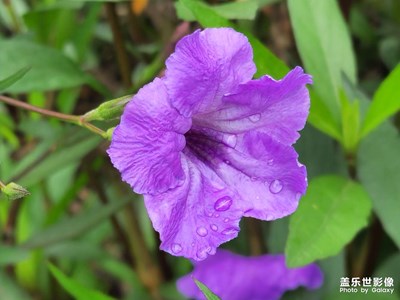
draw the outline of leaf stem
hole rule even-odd
[[[123,211],[126,222],[126,228],[132,255],[135,259],[138,275],[142,282],[148,289],[154,299],[161,299],[159,292],[159,288],[163,280],[163,275],[158,265],[153,261],[152,256],[149,250],[146,246],[145,240],[137,218],[137,214],[132,204],[130,204],[125,207]]]
[[[81,116],[65,114],[49,110],[35,106],[29,104],[6,96],[0,95],[0,101],[8,104],[12,106],[18,107],[23,109],[38,113],[45,116],[56,118],[60,120],[78,125],[87,129],[105,138],[106,138],[106,132],[90,123],[85,120],[84,116]]]

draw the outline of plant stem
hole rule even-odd
[[[107,15],[113,35],[113,39],[119,68],[121,77],[124,85],[127,90],[132,86],[131,77],[131,72],[129,58],[125,48],[123,36],[118,20],[118,16],[116,12],[116,7],[115,3],[105,3],[105,6]]]
[[[70,115],[57,112],[49,110],[35,106],[29,104],[6,96],[0,95],[0,101],[1,101],[10,105],[41,114],[42,115],[59,119],[60,120],[75,124],[85,128],[105,138],[106,138],[106,132],[90,123],[85,120],[83,116]]]
[[[125,207],[123,211],[125,216],[128,236],[132,254],[135,258],[136,266],[139,277],[143,283],[148,289],[154,299],[161,299],[159,292],[159,287],[163,280],[162,273],[158,266],[154,262],[152,258],[151,254],[147,247],[138,221],[136,215],[137,215],[132,204],[130,204]]]
[[[0,183],[0,189],[7,187],[6,186],[1,180]]]
[[[14,31],[17,33],[19,33],[21,29],[20,26],[17,16],[17,15],[14,9],[10,0],[3,0],[4,5],[6,8],[10,16],[14,27]]]
[[[247,233],[250,249],[250,254],[254,256],[257,256],[262,254],[265,253],[265,249],[262,230],[261,222],[259,220],[252,218],[245,218],[246,233]]]

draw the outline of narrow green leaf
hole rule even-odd
[[[89,76],[84,73],[79,67],[61,53],[52,48],[37,44],[30,41],[15,39],[10,39],[6,40],[0,40],[0,47],[2,55],[0,55],[0,78],[6,76],[11,73],[16,69],[28,66],[32,66],[30,72],[23,77],[17,82],[7,88],[6,91],[16,93],[34,91],[42,91],[58,89],[77,86],[87,82]]]
[[[306,195],[303,197],[297,210],[290,219],[288,240],[285,251],[287,259],[287,263],[289,267],[295,267],[302,266],[317,260],[338,254],[341,249],[352,239],[359,230],[367,225],[368,217],[370,213],[371,207],[369,196],[360,184],[341,177],[340,176],[326,176],[318,177],[311,181]]]
[[[395,113],[400,109],[400,91],[399,87],[400,79],[400,64],[398,64],[396,68],[392,71],[379,87],[375,94],[368,110],[362,127],[362,132],[361,134],[363,138],[368,134],[380,124]]]
[[[334,119],[331,113],[328,108],[325,104],[315,92],[314,89],[310,89],[311,103],[310,111],[309,116],[307,121],[316,128],[328,135],[339,141],[341,140],[341,132],[339,123]]]
[[[22,287],[20,283],[15,282],[10,275],[5,272],[5,270],[0,270],[0,280],[1,284],[0,293],[0,299],[31,300],[32,296],[28,294],[28,292]]]
[[[221,16],[227,19],[243,19],[252,20],[256,17],[256,12],[260,4],[258,0],[244,0],[244,1],[225,3],[217,5],[209,6],[209,8]],[[188,21],[192,21],[196,20],[196,16],[180,2],[176,2],[175,7],[177,11],[178,17],[184,20]],[[201,6],[204,3],[199,2]]]
[[[9,246],[5,246],[1,245],[0,248],[0,266],[5,266],[7,265],[16,263],[21,261],[25,259],[29,256],[29,252],[28,250],[16,247]]]
[[[0,81],[0,91],[2,91],[9,87],[22,78],[31,68],[29,67],[24,67],[22,68],[10,76]]]
[[[374,211],[378,216],[387,234],[392,238],[396,245],[400,248],[400,220],[399,216],[400,206],[400,162],[399,158],[400,148],[400,139],[397,130],[388,123],[384,123],[364,139],[360,144],[357,158],[358,172],[361,181],[371,196]]]
[[[100,140],[98,137],[82,131],[80,132],[76,132],[70,136],[75,137],[80,139],[70,144],[66,144],[60,143],[58,149],[44,158],[32,168],[28,166],[27,170],[23,171],[21,176],[18,181],[23,186],[29,187],[39,182],[48,176],[53,172],[66,165],[67,164],[78,161],[85,155],[99,144]]]
[[[354,53],[352,48],[350,36],[336,0],[305,0],[301,1],[295,0],[288,0],[290,16],[298,49],[308,72],[314,76],[314,86],[317,93],[329,109],[336,121],[340,121],[340,105],[338,92],[338,88],[341,87],[341,72],[344,72],[352,82],[356,82],[356,67]]]
[[[122,200],[110,202],[110,204],[98,206],[91,208],[78,215],[56,224],[38,233],[27,240],[22,246],[25,248],[29,248],[45,247],[63,241],[77,237],[83,234],[105,220],[118,211],[127,204],[132,201],[132,197],[128,197]]]
[[[341,107],[342,123],[342,144],[344,149],[346,153],[355,154],[360,138],[360,133],[359,135],[360,127],[360,117],[359,100],[354,100],[352,101],[348,99],[344,91],[342,89],[340,92]]]
[[[113,300],[113,298],[95,290],[87,288],[75,280],[68,277],[52,264],[48,264],[48,268],[61,286],[71,295],[78,300]]]
[[[202,292],[206,298],[208,300],[220,300],[220,298],[216,295],[205,285],[201,282],[194,278],[193,279],[194,281],[197,286]]]

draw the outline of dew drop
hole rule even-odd
[[[223,139],[223,142],[230,147],[235,148],[237,144],[237,136],[233,134],[227,134],[229,135],[225,135]]]
[[[182,248],[180,244],[174,243],[172,246],[172,252],[176,254],[182,251]]]
[[[214,224],[213,223],[210,227],[213,231],[217,231],[218,230],[218,226]]]
[[[281,181],[277,179],[275,180],[274,180],[270,183],[269,188],[270,192],[274,194],[276,194],[280,192],[281,192],[281,191],[283,187],[283,185]]]
[[[253,181],[253,182],[258,180],[258,178],[256,177],[250,177],[250,180]]]
[[[208,234],[208,230],[206,228],[202,227],[198,227],[196,231],[199,236],[204,237]]]
[[[225,218],[224,221],[225,223],[229,222],[230,219],[229,218]]]
[[[274,160],[273,159],[269,159],[267,162],[268,167],[269,166],[272,166],[274,164]]]
[[[229,209],[231,207],[232,203],[232,198],[228,196],[224,196],[224,197],[218,199],[214,204],[214,209],[217,211],[225,211]]]
[[[206,258],[207,257],[207,253],[208,253],[212,250],[211,247],[204,247],[199,249],[196,255],[198,259],[202,260]]]
[[[207,213],[208,217],[212,217],[213,213],[208,213],[208,215]]]
[[[192,243],[191,246],[194,247],[195,245],[195,243]]]
[[[261,118],[261,114],[255,114],[250,116],[249,115],[249,120],[254,123],[258,122]]]
[[[228,160],[224,160],[225,163],[229,165],[230,163],[230,161]]]
[[[216,218],[218,218],[220,216],[217,212],[214,216]]]
[[[224,229],[222,232],[222,234],[227,235],[235,234],[235,233],[239,232],[239,229],[235,227],[231,227]]]

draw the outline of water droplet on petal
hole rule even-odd
[[[217,211],[225,211],[229,209],[231,207],[232,203],[232,198],[228,196],[223,196],[225,197],[220,198],[216,201],[214,205],[214,209]]]
[[[270,183],[269,188],[270,192],[274,194],[276,194],[280,192],[281,192],[281,191],[283,187],[283,185],[281,181],[277,179],[275,180],[274,180]]]
[[[208,213],[207,215],[210,217],[212,217],[213,213]]]
[[[237,144],[237,136],[233,134],[227,134],[229,135],[225,135],[223,139],[223,142],[227,145],[233,148],[235,148]]]
[[[249,115],[249,120],[254,123],[258,122],[261,118],[261,114],[255,114],[250,116]]]
[[[201,260],[205,259],[207,256],[207,252],[208,254],[211,250],[211,247],[202,247],[204,248],[200,248],[197,253],[196,256]]]
[[[213,231],[217,231],[218,230],[218,226],[214,224],[213,223],[210,227]]]
[[[224,160],[225,163],[229,165],[230,163],[230,161],[228,160]]]
[[[229,227],[222,231],[222,234],[227,235],[235,234],[235,233],[239,232],[239,229],[235,227]]]
[[[256,182],[258,178],[256,177],[250,177],[250,180],[254,182],[255,180]]]
[[[204,237],[208,234],[208,230],[206,228],[202,227],[198,227],[196,231],[199,236]]]
[[[182,251],[182,248],[180,244],[174,243],[172,246],[172,252],[176,254]]]
[[[225,218],[224,221],[225,223],[229,222],[230,219],[229,218]]]
[[[195,245],[195,243],[192,243],[191,246],[194,247]]]
[[[274,160],[273,159],[270,159],[267,161],[267,165],[272,166],[274,164]]]
[[[220,215],[218,213],[213,216],[216,218],[218,218]]]

